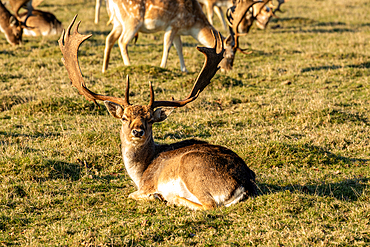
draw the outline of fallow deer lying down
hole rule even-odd
[[[12,15],[9,11],[3,4],[1,0],[0,1],[0,31],[5,34],[5,36],[8,42],[13,45],[18,45],[21,43],[22,39],[22,35],[23,29],[21,24],[16,17]]]
[[[27,18],[27,12],[22,13],[19,15],[22,22],[26,23],[26,26],[23,31],[23,34],[27,36],[39,36],[58,35],[62,33],[63,27],[61,22],[52,13],[34,9],[32,12],[32,15]]]
[[[187,72],[182,52],[182,43],[180,37],[182,35],[190,35],[206,47],[212,47],[213,43],[213,32],[217,32],[213,26],[209,23],[200,6],[197,0],[164,0],[160,1],[154,0],[107,0],[107,9],[110,19],[109,23],[113,23],[113,28],[109,35],[107,36],[102,70],[103,74],[107,70],[110,56],[111,50],[117,40],[119,45],[122,57],[125,65],[130,65],[130,60],[128,54],[127,45],[134,37],[137,32],[150,33],[165,31],[163,46],[163,54],[160,66],[165,68],[169,52],[172,42],[177,50],[180,61],[181,72]],[[231,70],[235,55],[231,49],[226,49],[225,56],[229,58],[220,64],[222,70]],[[233,37],[228,37],[225,41],[224,47],[231,48],[233,45]],[[258,2],[248,1],[242,1],[249,7]]]
[[[213,48],[200,47],[196,48],[206,56],[204,65],[190,93],[184,100],[176,101],[155,101],[152,85],[150,83],[150,101],[148,105],[133,105],[129,103],[129,81],[127,76],[126,94],[124,98],[100,95],[89,90],[86,86],[79,66],[77,53],[81,43],[92,35],[81,35],[78,31],[79,22],[72,35],[70,31],[75,21],[75,17],[65,33],[64,31],[58,42],[64,58],[62,60],[68,72],[69,77],[72,83],[87,100],[94,101],[99,100],[103,101],[112,116],[121,120],[122,124],[120,135],[124,163],[127,171],[137,187],[137,191],[128,196],[134,199],[149,199],[156,195],[170,203],[186,206],[192,209],[211,209],[217,206],[228,206],[238,202],[252,195],[256,194],[255,173],[249,169],[243,160],[232,151],[222,146],[212,145],[202,141],[189,140],[167,145],[159,145],[154,143],[152,132],[152,124],[166,119],[175,107],[182,107],[196,99],[213,77],[219,68],[218,64],[223,58],[223,45],[220,53],[216,52],[217,43],[222,43],[222,36],[214,34],[214,44]]]

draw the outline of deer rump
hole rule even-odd
[[[187,140],[166,147],[152,162],[145,171],[140,182],[140,188],[138,192],[145,191],[146,195],[159,193],[167,202],[183,205],[192,208],[192,203],[212,208],[216,206],[229,206],[242,200],[256,194],[255,174],[245,163],[242,159],[231,150],[221,146],[216,145],[212,145],[206,142],[194,140]],[[186,203],[185,204],[183,198],[191,203]]]

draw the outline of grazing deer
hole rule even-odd
[[[218,64],[223,58],[223,44],[220,53],[216,52],[217,42],[222,43],[222,36],[214,34],[214,44],[213,48],[200,47],[196,48],[206,56],[204,65],[190,93],[184,100],[176,101],[155,101],[153,88],[150,82],[150,101],[148,105],[133,105],[129,103],[129,80],[127,76],[126,94],[124,98],[100,95],[90,91],[86,86],[78,62],[78,50],[81,43],[92,35],[82,35],[78,32],[79,22],[72,35],[70,31],[75,21],[75,17],[66,31],[62,35],[58,42],[64,58],[62,60],[68,72],[69,77],[72,83],[87,100],[94,101],[99,100],[103,101],[112,116],[121,120],[122,124],[120,135],[124,163],[127,171],[137,187],[137,191],[128,196],[134,199],[148,199],[152,196],[157,195],[170,203],[186,206],[192,209],[211,209],[220,205],[228,206],[238,202],[252,195],[256,194],[255,173],[249,169],[243,160],[232,151],[222,146],[212,145],[202,141],[188,140],[168,145],[161,145],[155,144],[152,134],[152,124],[166,119],[172,111],[172,108],[182,107],[196,99],[213,77],[219,68]]]
[[[18,16],[20,16],[20,20],[25,23],[26,21],[26,26],[23,31],[23,35],[30,36],[39,36],[58,35],[62,33],[63,27],[61,22],[52,13],[34,9],[32,12],[32,15],[27,18],[27,12],[22,13]]]
[[[20,44],[22,40],[22,36],[23,28],[21,24],[18,20],[18,19],[13,16],[3,4],[0,0],[0,31],[4,33],[7,40],[10,44],[14,45],[18,45]]]
[[[107,0],[107,10],[110,17],[109,23],[113,23],[113,28],[106,40],[102,72],[104,73],[107,69],[111,50],[114,44],[118,40],[119,45],[122,57],[125,65],[130,65],[127,47],[128,43],[132,40],[137,32],[148,33],[152,33],[160,31],[165,31],[163,46],[163,54],[160,66],[165,68],[169,52],[172,42],[177,50],[180,61],[181,72],[187,72],[182,53],[182,43],[180,37],[182,35],[190,35],[206,47],[212,47],[214,39],[212,33],[217,32],[214,28],[208,21],[199,4],[196,0],[164,0],[160,1],[152,0]],[[230,59],[220,64],[223,70],[231,70],[235,54],[228,51],[231,49],[226,49],[225,56]],[[233,43],[233,36],[225,40],[225,47],[230,47]],[[249,7],[256,3],[250,0],[245,2]]]

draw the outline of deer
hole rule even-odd
[[[102,71],[103,73],[107,70],[110,57],[110,52],[117,39],[124,65],[131,65],[127,48],[128,44],[134,37],[137,32],[148,33],[153,33],[165,30],[163,46],[163,54],[160,67],[166,67],[169,51],[173,42],[180,60],[180,68],[182,72],[187,72],[182,52],[182,44],[180,36],[185,35],[189,35],[205,46],[210,48],[213,44],[213,32],[217,32],[215,28],[210,24],[203,12],[199,4],[196,0],[165,0],[161,1],[147,0],[107,0],[107,11],[110,18],[108,23],[112,23],[113,27],[106,39]],[[231,52],[231,49],[226,49],[225,56],[229,58],[220,64],[222,70],[227,71],[232,69],[235,54]],[[229,36],[225,41],[224,47],[232,47],[234,38]],[[258,1],[247,0],[242,2],[249,7],[258,2]]]
[[[263,2],[257,3],[255,4],[249,9],[244,21],[242,22],[241,26],[242,32],[247,33],[252,24],[256,19],[256,24],[259,29],[265,29],[272,17],[279,18],[275,13],[278,11],[283,12],[279,9],[281,5],[289,0],[278,0],[278,5],[274,10],[274,6],[272,4],[272,0],[263,0]],[[227,9],[232,8],[232,6],[237,4],[238,1],[234,0],[198,0],[198,2],[205,6],[207,17],[209,22],[213,25],[213,17],[215,12],[219,18],[222,24],[225,31],[227,26],[221,7],[227,7]],[[271,3],[268,5],[266,4]]]
[[[22,40],[23,27],[16,17],[14,17],[4,5],[1,0],[0,1],[0,31],[4,33],[6,38],[8,42],[9,43],[14,46],[17,45],[21,44]]]
[[[71,82],[86,99],[97,104],[96,100],[103,101],[110,114],[122,122],[120,133],[123,160],[127,172],[137,188],[135,192],[131,193],[128,197],[135,200],[152,200],[156,198],[162,199],[170,204],[187,207],[193,210],[206,210],[213,209],[219,206],[230,206],[256,194],[255,174],[237,154],[225,147],[217,145],[213,145],[203,141],[191,139],[169,144],[155,144],[153,137],[153,124],[163,121],[170,115],[174,108],[183,107],[198,98],[200,94],[210,82],[219,69],[218,65],[223,58],[224,48],[222,44],[222,36],[214,31],[214,43],[211,47],[196,47],[199,51],[205,55],[205,61],[202,69],[197,78],[189,95],[182,100],[159,101],[155,100],[153,85],[149,82],[150,99],[148,105],[132,105],[129,100],[129,79],[127,75],[125,95],[123,98],[98,94],[88,89],[84,81],[78,59],[78,50],[82,42],[93,36],[80,34],[78,30],[81,20],[77,24],[72,34],[71,29],[75,22],[77,15],[68,27],[62,34],[58,42],[63,56],[62,60],[68,73]],[[221,43],[221,51],[217,52],[218,43]]]
[[[63,29],[62,23],[56,18],[54,14],[40,10],[34,9],[31,16],[27,17],[28,13],[26,12],[20,14],[19,17],[22,22],[26,23],[26,26],[23,31],[23,35],[28,36],[41,36],[56,35],[60,35]]]

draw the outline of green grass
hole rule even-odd
[[[155,125],[154,135],[157,142],[168,143],[194,138],[225,146],[239,154],[256,173],[259,195],[233,206],[209,211],[195,211],[158,202],[133,201],[127,197],[135,188],[124,167],[120,152],[119,128],[121,123],[110,116],[103,105],[99,108],[84,99],[70,84],[66,70],[60,60],[62,56],[57,44],[58,37],[30,38],[25,36],[23,46],[11,47],[2,33],[0,37],[0,166],[0,244],[6,246],[154,246],[221,246],[369,246],[370,242],[370,25],[368,19],[370,4],[361,0],[309,1],[291,0],[283,5],[284,13],[280,13],[280,19],[274,19],[267,30],[261,31],[253,27],[248,36],[240,38],[242,48],[249,48],[254,52],[249,55],[237,54],[234,70],[228,73],[218,72],[210,85],[196,101],[185,107],[177,109],[165,122]],[[105,39],[111,27],[105,24],[108,18],[103,6],[99,25],[93,24],[94,2],[63,0],[57,3],[42,2],[40,8],[54,13],[66,28],[76,13],[81,21],[80,32],[94,35],[79,48],[80,64],[88,87],[96,92],[123,97],[125,77],[129,73],[131,81],[131,103],[147,104],[149,97],[148,81],[152,81],[157,99],[183,98],[189,91],[203,63],[203,55],[196,50],[196,41],[189,37],[183,37],[185,60],[189,73],[181,73],[175,48],[171,49],[167,68],[160,68],[163,33],[151,35],[140,34],[137,45],[130,44],[129,50],[132,66],[124,66],[117,45],[113,48],[107,73],[101,73]],[[216,28],[221,28],[220,23],[216,20]]]

